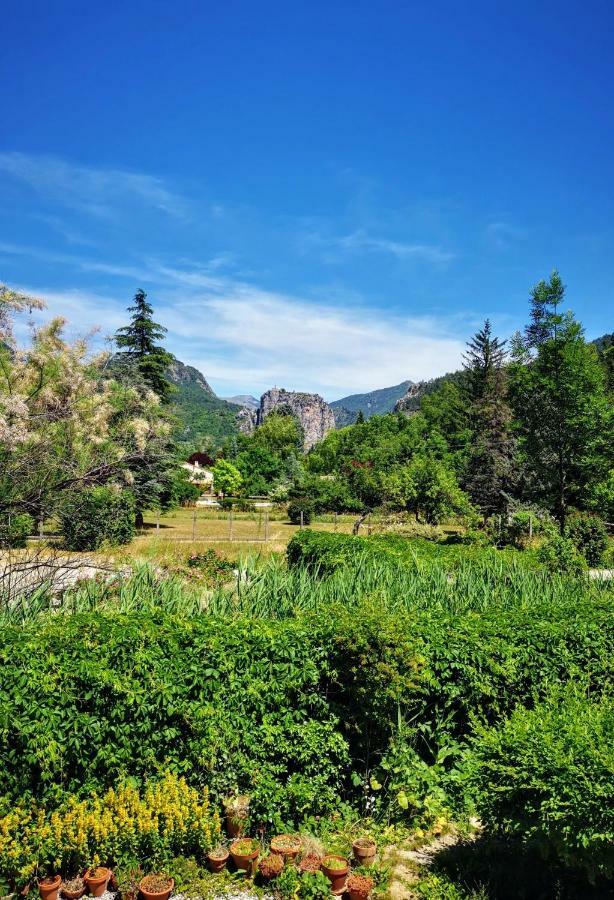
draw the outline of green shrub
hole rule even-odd
[[[539,549],[537,555],[538,560],[548,571],[572,576],[581,575],[586,568],[586,562],[584,558],[578,551],[572,540],[566,537],[556,536],[545,542]]]
[[[110,487],[94,487],[74,494],[65,502],[60,513],[61,532],[67,549],[78,551],[96,550],[105,542],[112,545],[128,544],[134,536],[135,501],[130,491],[119,491]]]
[[[574,545],[583,556],[591,567],[597,567],[602,564],[604,555],[608,545],[608,535],[605,525],[598,516],[578,513],[570,517],[566,530],[566,536],[571,539]]]
[[[296,498],[289,503],[287,508],[288,516],[293,525],[300,525],[302,516],[302,523],[306,526],[310,524],[313,518],[314,512],[314,508],[313,504],[310,500],[302,498]]]
[[[614,873],[614,707],[611,699],[588,700],[576,690],[570,689],[562,695],[556,694],[547,702],[531,710],[519,707],[503,725],[482,731],[467,764],[480,818],[489,830],[497,834],[516,838],[528,845],[536,847],[543,855],[558,858],[564,865],[583,868],[592,879],[599,874],[611,877]]]
[[[4,517],[0,522],[0,546],[11,548],[25,548],[27,541],[27,537],[33,533],[35,525],[33,517],[26,513],[22,513]]]
[[[320,814],[336,807],[343,775],[349,766],[346,741],[324,693],[329,664],[326,640],[311,621],[264,622],[252,619],[224,619],[206,615],[184,618],[143,613],[131,615],[100,611],[87,614],[50,616],[27,627],[4,627],[0,632],[0,769],[3,773],[3,791],[15,799],[30,795],[47,802],[68,791],[85,795],[92,789],[103,789],[127,776],[142,778],[168,768],[209,787],[217,801],[238,789],[252,796],[252,811],[259,821],[281,823],[299,822],[306,813]]]

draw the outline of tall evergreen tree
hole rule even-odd
[[[611,418],[606,392],[604,371],[599,361],[596,349],[585,341],[582,328],[571,312],[561,313],[558,309],[565,293],[559,274],[554,272],[549,282],[540,282],[533,290],[531,297],[531,323],[526,329],[524,342],[516,344],[515,363],[512,368],[515,413],[520,424],[526,465],[531,477],[531,495],[552,509],[563,532],[570,504],[582,506],[594,483],[606,477],[608,465],[612,466],[612,452],[609,446]]]
[[[472,436],[468,455],[465,484],[472,500],[481,511],[485,520],[490,514],[505,511],[514,480],[515,441],[512,432],[512,411],[507,400],[505,364],[506,358],[505,342],[492,335],[491,323],[487,320],[469,343],[464,365],[468,375],[469,411]]]
[[[153,308],[147,300],[147,294],[140,288],[134,298],[134,304],[128,308],[131,318],[130,324],[119,329],[115,339],[121,355],[125,355],[135,366],[143,380],[163,401],[167,402],[173,388],[167,376],[167,369],[173,358],[164,348],[156,343],[165,337],[167,329],[153,320]]]

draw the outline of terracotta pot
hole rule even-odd
[[[251,874],[253,870],[256,861],[259,855],[259,849],[257,848],[247,855],[237,852],[233,849],[239,842],[235,842],[230,848],[230,854],[236,867]]]
[[[301,839],[298,836],[285,834],[276,836],[271,839],[270,846],[271,852],[275,853],[282,856],[287,860],[293,861],[296,858],[302,847]],[[292,842],[292,847],[282,845]]]
[[[304,873],[313,873],[321,870],[321,859],[314,854],[308,854],[300,860],[299,867],[300,871]]]
[[[248,819],[248,816],[242,817],[237,817],[236,815],[228,814],[226,816],[226,827],[227,835],[232,838],[240,837],[244,835]]]
[[[207,856],[207,860],[209,868],[212,873],[220,873],[225,867],[229,857],[229,853],[226,851],[224,856],[218,857],[212,857],[210,853]]]
[[[62,878],[59,874],[55,876],[50,876],[43,879],[39,880],[38,884],[41,900],[57,900]]]
[[[376,854],[377,847],[375,841],[369,841],[369,845],[365,847],[363,846],[358,846],[359,841],[355,841],[352,846],[354,856],[359,865],[368,866],[373,864]]]
[[[139,884],[139,889],[142,895],[145,900],[168,900],[175,884],[174,879],[170,878],[169,881],[169,888],[159,892],[154,892],[144,887],[144,883],[147,879],[146,875]]]
[[[85,893],[85,884],[83,884],[82,888],[77,890],[71,890],[67,889],[63,884],[61,890],[61,895],[68,900],[79,900]]]
[[[326,866],[325,861],[322,862],[322,870],[331,882],[331,890],[333,894],[340,894],[344,892],[346,879],[349,869],[349,865],[346,859],[342,857],[333,855],[333,858],[343,863],[343,868],[335,869],[331,869]]]
[[[371,891],[366,892],[359,890],[348,888],[348,893],[351,900],[367,900]]]
[[[89,894],[95,897],[100,897],[105,893],[111,874],[110,869],[103,867],[97,867],[94,871],[98,874],[90,876],[88,871],[84,876],[84,880]]]

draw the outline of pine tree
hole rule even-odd
[[[147,294],[140,288],[134,298],[134,304],[128,308],[131,318],[130,324],[119,329],[116,334],[116,343],[120,350],[120,356],[125,356],[136,365],[137,370],[145,383],[166,403],[173,389],[167,375],[167,370],[174,357],[156,342],[164,338],[168,330],[153,320],[153,307],[147,301]]]
[[[570,504],[581,506],[595,482],[605,478],[611,461],[610,438],[611,418],[606,391],[605,374],[594,347],[586,343],[581,326],[571,312],[559,313],[559,307],[564,295],[564,287],[556,271],[548,283],[541,281],[531,294],[531,323],[525,331],[524,347],[517,345],[515,363],[512,369],[515,413],[520,424],[522,441],[530,483],[531,498],[544,503],[553,511],[563,533]]]
[[[490,322],[486,320],[484,326],[468,344],[468,351],[465,357],[465,368],[468,374],[469,410],[472,436],[466,470],[465,485],[473,501],[481,511],[485,519],[491,514],[505,510],[514,480],[515,441],[512,432],[512,412],[507,400],[505,364],[506,358],[505,342],[493,336]]]
[[[365,423],[365,418],[362,410],[361,408],[358,412],[355,423],[356,425],[360,425]]]

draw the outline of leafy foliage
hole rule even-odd
[[[63,501],[60,516],[61,530],[66,549],[80,551],[97,549],[105,542],[111,545],[129,544],[134,535],[134,498],[129,491],[120,491],[111,487],[97,487],[75,493]]]
[[[482,731],[468,759],[479,814],[490,830],[535,846],[545,855],[555,855],[566,865],[583,867],[593,879],[597,874],[614,876],[612,845],[614,838],[614,708],[611,699],[589,699],[576,689],[570,689],[561,696],[559,692],[534,709],[518,708],[503,725]]]
[[[0,547],[17,548],[24,548],[26,545],[27,537],[33,534],[35,525],[33,517],[26,513],[18,514],[4,515],[0,521]]]
[[[576,514],[570,518],[566,527],[566,535],[571,539],[578,550],[583,555],[590,566],[597,567],[602,563],[605,552],[608,546],[608,535],[604,523],[596,516]]]

